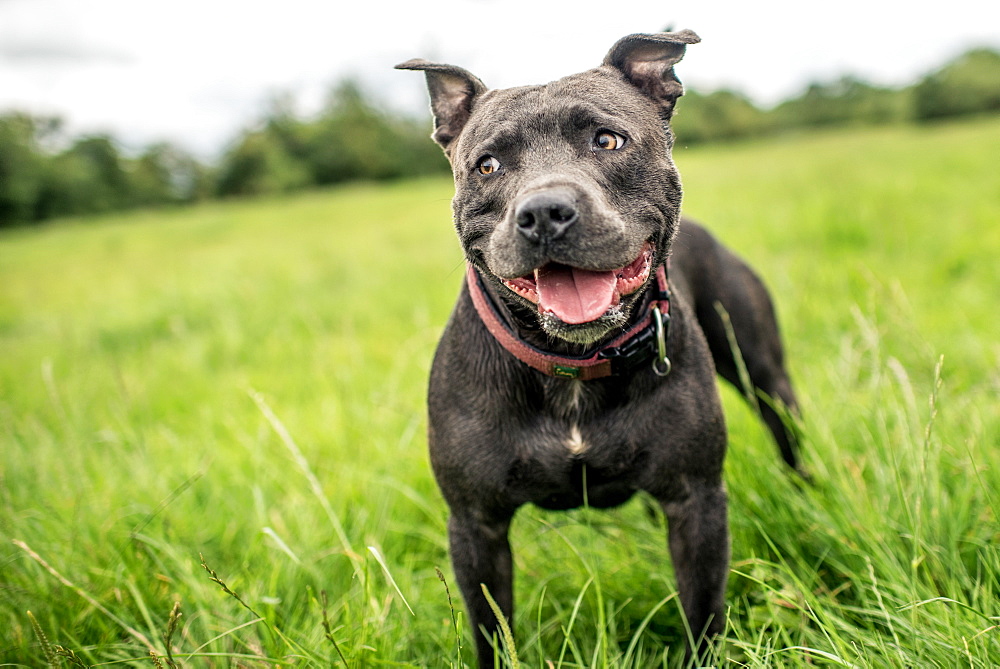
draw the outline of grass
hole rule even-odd
[[[75,221],[0,234],[0,666],[232,666],[460,667],[472,661],[471,641],[447,558],[446,513],[425,459],[423,391],[430,357],[462,276],[461,256],[450,228],[448,179],[352,187],[294,197]],[[752,667],[990,667],[1000,665],[1000,355],[994,310],[1000,289],[1000,182],[995,168],[1000,122],[983,120],[951,125],[852,131],[674,152],[686,183],[685,211],[706,223],[759,268],[776,295],[792,372],[804,405],[807,463],[818,483],[804,490],[785,473],[763,429],[735,392],[722,389],[732,438],[727,466],[733,553],[726,629],[717,664]],[[513,526],[518,612],[510,656],[533,668],[677,666],[685,637],[667,554],[662,517],[639,498],[612,512],[549,513],[526,507]]]

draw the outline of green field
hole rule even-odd
[[[449,179],[360,186],[271,200],[227,203],[77,221],[0,233],[0,666],[235,666],[460,667],[472,661],[471,640],[447,557],[446,512],[425,459],[424,385],[433,348],[462,278],[462,259],[450,225]],[[1000,121],[989,119],[941,126],[845,131],[731,146],[675,150],[686,187],[685,213],[705,223],[755,265],[773,289],[804,414],[805,460],[817,483],[803,490],[784,470],[767,435],[734,391],[723,389],[732,441],[727,466],[732,542],[728,622],[718,664],[753,667],[995,667],[1000,665],[1000,257]],[[513,526],[517,592],[516,651],[522,667],[677,667],[684,638],[660,514],[639,497],[617,511],[550,513],[525,507]]]

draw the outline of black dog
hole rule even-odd
[[[509,620],[513,610],[511,552],[507,537],[511,516],[526,502],[550,509],[616,506],[643,489],[661,503],[668,520],[670,548],[683,609],[694,636],[704,640],[721,631],[729,555],[726,495],[721,477],[727,434],[714,379],[716,373],[761,398],[760,409],[788,464],[796,467],[796,441],[779,414],[796,409],[769,295],[754,273],[703,229],[680,218],[681,184],[670,155],[673,141],[669,121],[682,88],[672,69],[698,35],[686,32],[627,36],[614,45],[600,67],[544,85],[489,91],[473,74],[454,66],[413,59],[397,67],[426,73],[435,121],[434,137],[452,162],[457,192],[453,204],[456,227],[468,262],[467,280],[436,352],[429,385],[429,441],[433,470],[451,511],[449,533],[452,561],[475,633],[480,667],[492,666],[491,638],[499,625],[480,588],[485,585]]]

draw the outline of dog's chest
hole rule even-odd
[[[563,471],[569,462],[582,463],[592,468],[611,469],[618,470],[621,464],[628,460],[627,454],[636,449],[636,434],[623,429],[623,418],[627,419],[631,405],[615,400],[617,393],[594,382],[559,379],[551,379],[544,387],[540,403],[536,408],[537,432],[529,440],[534,444],[521,451],[524,455],[544,463],[555,471]]]
[[[592,389],[588,389],[585,382],[577,380],[558,380],[545,388],[545,403],[552,423],[551,432],[557,435],[556,443],[548,445],[558,450],[564,450],[570,454],[578,456],[584,454],[588,448],[588,442],[584,437],[584,429],[581,425],[595,410],[594,404],[596,400]]]
[[[525,495],[523,499],[548,509],[566,509],[588,504],[595,507],[609,507],[621,504],[635,493],[638,474],[647,455],[631,434],[626,434],[619,421],[623,409],[608,400],[607,389],[585,381],[554,379],[546,384],[536,407],[536,421],[530,431],[520,432],[519,457],[513,462],[507,478],[508,485]]]

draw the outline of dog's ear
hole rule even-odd
[[[686,45],[700,42],[700,37],[691,30],[651,34],[635,34],[624,37],[611,48],[604,60],[604,65],[609,65],[621,71],[627,80],[660,105],[663,112],[669,118],[677,98],[683,94],[683,88],[672,67],[684,57]]]
[[[421,70],[425,73],[435,125],[432,137],[450,156],[449,146],[460,133],[471,114],[473,104],[476,98],[487,90],[486,86],[474,75],[462,68],[450,65],[434,63],[421,59],[412,59],[396,66],[396,69],[413,70]]]

